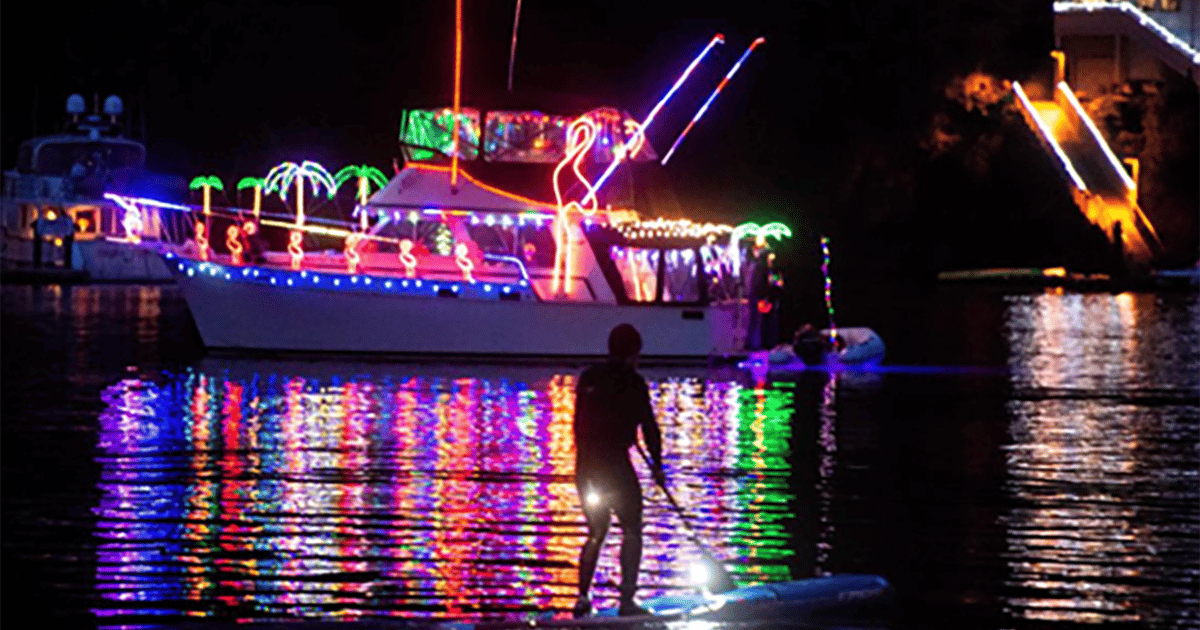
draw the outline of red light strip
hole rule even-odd
[[[722,80],[706,101],[701,107],[670,148],[662,160],[661,164],[665,165],[685,137],[700,118],[704,115],[711,104],[738,70],[745,60],[757,46],[765,42],[765,38],[759,36],[746,50]]]
[[[704,49],[697,55],[663,98],[659,101],[646,118],[629,142],[622,146],[627,150],[615,151],[613,161],[584,198],[579,203],[583,206],[595,201],[596,192],[604,185],[626,155],[633,155],[627,148],[632,147],[639,147],[636,143],[640,136],[643,140],[646,130],[666,103],[678,90],[687,79],[696,67],[715,45],[724,43],[724,36],[718,32]]]
[[[486,184],[476,179],[464,170],[460,172],[464,178],[471,183],[487,191],[535,208],[542,208],[547,209],[556,207],[556,204],[536,200],[512,193]],[[404,168],[413,168],[435,172],[447,173],[453,170],[449,167],[423,164],[419,163],[409,163]]]
[[[452,147],[451,186],[457,186],[460,120],[462,34],[462,0],[456,0],[455,45],[455,68],[453,106],[454,111]]]

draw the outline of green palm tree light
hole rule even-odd
[[[320,187],[324,186],[329,191],[336,191],[337,185],[332,175],[322,166],[315,162],[307,160],[299,164],[292,162],[284,162],[271,169],[265,179],[265,190],[269,194],[277,191],[285,202],[290,186],[295,182],[297,194],[297,204],[296,227],[302,227],[304,223],[304,184],[306,180],[311,183],[314,197],[319,193]]]
[[[367,165],[348,165],[337,172],[334,178],[338,188],[351,178],[358,178],[358,189],[357,193],[360,207],[360,217],[361,229],[365,232],[367,228],[367,216],[366,207],[370,183],[374,183],[377,189],[383,188],[387,182],[387,178],[380,169]],[[335,194],[336,190],[330,192],[330,199]]]
[[[746,222],[735,227],[730,237],[727,255],[733,264],[733,273],[738,275],[741,264],[739,244],[742,239],[753,237],[756,244],[764,246],[768,237],[780,240],[785,237],[791,238],[792,234],[791,230],[784,224],[777,222],[769,223],[761,226],[752,222]]]
[[[265,186],[266,178],[244,177],[238,182],[236,187],[238,191],[248,188],[253,188],[254,192],[253,214],[256,224],[259,219],[261,207],[261,202],[262,190]]]
[[[202,175],[194,178],[190,183],[189,187],[191,190],[202,189],[203,197],[203,212],[206,216],[211,215],[211,196],[210,192],[212,188],[223,191],[224,190],[222,181],[217,177],[213,175]]]

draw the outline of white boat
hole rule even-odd
[[[123,136],[117,120],[124,108],[119,98],[110,95],[104,104],[104,113],[83,114],[86,106],[82,97],[74,94],[68,101],[68,112],[73,117],[63,133],[36,137],[22,143],[15,168],[3,173],[3,191],[0,197],[0,260],[6,270],[55,268],[85,272],[90,279],[105,281],[170,281],[172,276],[155,251],[161,244],[180,243],[185,236],[181,215],[162,212],[158,206],[144,205],[137,214],[105,197],[106,192],[163,196],[174,192],[187,193],[184,180],[146,172],[144,144]],[[138,236],[129,238],[134,225]]]
[[[286,242],[280,232],[296,234],[297,252],[269,251],[257,264],[242,264],[223,241],[213,238],[204,257],[196,246],[166,255],[205,345],[214,350],[550,357],[592,357],[606,355],[608,331],[621,322],[633,323],[643,335],[643,357],[667,360],[743,356],[749,315],[740,270],[755,230],[681,220],[645,219],[632,210],[561,204],[565,192],[554,182],[559,203],[543,202],[483,183],[460,168],[413,158],[439,153],[406,143],[408,164],[370,198],[360,221],[342,222],[296,216],[286,221],[261,215],[260,228],[272,243]],[[487,117],[484,158],[473,165],[464,151],[464,166],[485,171],[487,162],[516,161],[507,167],[540,168],[540,174],[589,183],[583,157],[599,150],[564,138],[580,118],[597,121],[591,139],[623,142],[632,128],[616,109],[604,108],[570,118],[523,111],[503,111],[503,122]],[[221,209],[208,216],[208,234],[223,234],[248,219],[245,210],[228,217]],[[427,126],[442,110],[421,110],[422,119]],[[631,192],[617,188],[606,199],[632,198]],[[542,130],[540,136],[520,127],[523,121]],[[589,166],[596,171],[607,166],[602,158]],[[646,148],[646,163],[657,157]],[[477,126],[467,135],[479,139]]]
[[[835,350],[830,349],[827,342],[822,344],[826,346],[819,357],[809,356],[807,363],[792,345],[780,345],[766,354],[766,363],[771,366],[781,366],[802,367],[807,364],[833,366],[873,365],[882,362],[886,353],[886,346],[881,338],[873,329],[866,327],[838,327],[835,332],[830,329],[815,331],[814,340],[825,341],[835,334],[838,341],[839,349]]]

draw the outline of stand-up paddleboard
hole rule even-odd
[[[651,615],[620,617],[615,609],[603,609],[591,616],[579,618],[555,618],[551,612],[530,619],[445,626],[445,630],[515,630],[519,628],[588,628],[645,626],[683,619],[720,621],[761,620],[794,616],[798,614],[825,613],[843,614],[848,616],[878,610],[891,602],[893,589],[886,579],[876,575],[848,574],[740,588],[720,595],[688,594],[669,595],[642,601],[642,605]]]

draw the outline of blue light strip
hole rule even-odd
[[[519,257],[513,256],[485,253],[483,259],[496,262],[508,262],[516,265],[520,273],[522,279],[522,286],[529,286],[530,282],[530,277],[524,263]]]
[[[195,208],[188,206],[178,204],[174,204],[145,198],[123,196],[105,192],[103,196],[105,198],[121,204],[123,207],[125,203],[138,204],[161,208],[192,212]]]
[[[724,44],[724,38],[719,32],[693,60],[671,88],[660,100],[644,120],[630,139],[622,145],[627,149],[636,145],[639,135],[645,140],[645,135],[648,128],[653,122],[658,113],[673,96],[690,76],[696,67],[715,45]],[[598,179],[579,203],[583,208],[596,199],[596,194],[600,190],[622,161],[614,153],[614,159],[605,171]],[[622,151],[622,155],[632,161],[633,155],[624,155],[628,151]]]
[[[168,253],[164,255],[175,272],[189,277],[208,276],[233,282],[299,289],[437,297],[454,297],[481,300],[518,299],[504,296],[517,295],[521,301],[536,299],[529,287],[528,276],[515,284],[478,281],[471,283],[462,281],[419,279],[305,270],[297,271],[251,266],[233,266],[191,260]]]

